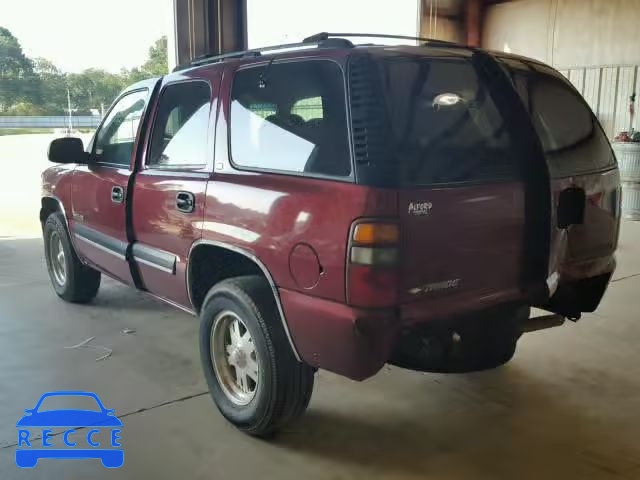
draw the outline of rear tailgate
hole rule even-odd
[[[519,181],[495,184],[431,189],[412,189],[401,192],[399,198],[400,214],[403,230],[403,251],[400,301],[404,302],[446,296],[455,310],[460,310],[461,305],[456,305],[456,298],[476,308],[483,302],[491,304],[512,300],[520,294],[524,220],[524,197],[522,185]]]
[[[525,221],[525,189],[520,166],[521,158],[507,122],[496,102],[492,90],[470,57],[450,57],[402,56],[385,58],[381,63],[385,100],[395,147],[395,162],[400,173],[398,202],[403,236],[399,301],[404,303],[427,299],[446,301],[451,313],[522,298],[522,279]]]

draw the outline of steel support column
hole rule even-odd
[[[169,68],[187,63],[196,57],[207,54],[218,54],[247,48],[247,9],[246,0],[171,0],[172,27],[168,39]]]
[[[483,8],[483,0],[467,0],[466,3],[465,27],[466,33],[466,44],[472,46],[477,47],[481,46],[482,38]]]

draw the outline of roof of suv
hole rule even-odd
[[[319,57],[340,58],[351,54],[355,51],[367,51],[377,53],[446,56],[468,56],[474,48],[455,43],[416,37],[370,34],[332,34],[324,32],[304,39],[301,43],[279,45],[217,55],[206,55],[195,59],[189,64],[176,67],[173,72],[181,72],[207,66],[232,63],[236,64],[259,63],[283,59],[306,57]],[[343,37],[374,37],[405,39],[425,43],[418,45],[354,44]]]
[[[187,72],[191,73],[230,64],[235,66],[249,64],[258,64],[288,59],[317,57],[338,59],[349,56],[355,52],[367,52],[378,56],[409,55],[417,55],[429,57],[470,57],[474,51],[484,51],[492,55],[541,65],[545,65],[534,59],[518,55],[502,52],[485,50],[480,48],[451,42],[433,39],[416,37],[376,34],[331,33],[322,32],[305,38],[302,42],[264,47],[216,55],[204,55],[195,59],[189,64],[176,67],[169,76],[181,76]],[[393,45],[366,43],[362,44],[353,44],[347,37],[404,39],[416,42],[423,42],[418,45]],[[136,83],[126,89],[131,90],[142,87],[155,82],[158,78]]]

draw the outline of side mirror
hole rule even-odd
[[[84,150],[83,142],[80,138],[70,137],[64,137],[53,140],[50,144],[48,151],[48,160],[55,163],[71,163],[86,164],[88,161],[88,155]]]

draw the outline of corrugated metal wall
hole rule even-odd
[[[557,69],[570,80],[587,101],[599,119],[607,135],[611,140],[618,132],[629,129],[629,98],[633,92],[640,93],[640,66],[609,66],[565,69],[559,68]],[[636,101],[636,109],[638,113],[634,121],[634,128],[640,131],[640,105]]]

